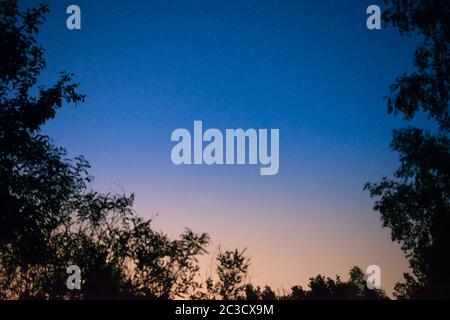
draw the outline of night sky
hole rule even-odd
[[[251,281],[261,285],[267,283],[277,289],[288,289],[294,284],[306,285],[308,278],[321,273],[332,277],[339,272],[346,280],[348,269],[357,264],[364,270],[370,264],[381,266],[383,286],[389,294],[407,269],[407,263],[397,244],[391,242],[389,231],[381,229],[380,215],[372,210],[373,201],[362,188],[365,182],[378,180],[385,175],[390,175],[397,166],[396,155],[389,150],[391,130],[402,125],[400,120],[386,113],[386,103],[383,99],[395,78],[412,67],[413,38],[403,38],[392,28],[371,31],[366,28],[366,7],[372,4],[383,5],[382,1],[107,1],[49,1],[51,11],[39,37],[46,51],[47,71],[41,78],[41,83],[53,83],[62,69],[74,73],[82,93],[87,95],[86,102],[76,107],[66,105],[43,130],[54,139],[56,144],[67,148],[72,156],[83,154],[91,162],[94,181],[91,187],[104,192],[133,192],[136,196],[136,210],[141,216],[154,217],[154,226],[175,237],[187,226],[198,232],[209,232],[214,242],[209,250],[214,254],[219,248],[246,248],[252,262]],[[280,171],[274,176],[259,176],[259,166],[175,166],[171,161],[171,132],[178,127],[192,130],[193,120],[202,120],[204,128],[280,128]],[[82,31],[69,31],[66,27],[66,7],[71,4],[79,4],[82,14]],[[209,256],[204,263],[210,267]]]

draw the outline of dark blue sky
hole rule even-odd
[[[395,157],[388,148],[392,128],[399,126],[400,122],[387,114],[383,99],[395,77],[411,68],[414,40],[400,37],[392,28],[371,31],[366,28],[366,7],[371,4],[383,5],[380,1],[94,1],[50,1],[51,12],[39,38],[46,50],[48,72],[41,78],[45,82],[54,82],[60,69],[74,72],[81,91],[87,95],[87,102],[75,108],[70,106],[58,111],[57,118],[47,124],[44,132],[54,137],[57,144],[67,147],[72,155],[84,154],[91,162],[96,179],[93,186],[105,191],[124,189],[128,192],[136,192],[139,213],[148,216],[160,213],[157,222],[169,232],[176,232],[185,225],[208,232],[222,243],[250,248],[255,262],[255,278],[268,279],[276,270],[262,265],[272,256],[277,244],[298,250],[300,258],[295,258],[295,266],[305,271],[305,278],[317,272],[343,272],[354,264],[379,264],[394,271],[387,276],[388,287],[401,276],[405,264],[398,248],[392,245],[387,232],[381,232],[378,214],[371,212],[372,202],[362,188],[364,183],[390,174],[396,166]],[[280,170],[277,176],[261,177],[256,166],[175,167],[170,160],[170,133],[178,127],[192,128],[193,120],[202,120],[205,128],[280,128]],[[82,13],[82,31],[66,30],[66,7],[71,4],[80,5]],[[286,271],[286,278],[269,279],[277,287],[296,281],[294,272]],[[276,254],[281,267],[290,264],[288,255]],[[305,243],[316,249],[316,254],[309,253]],[[340,251],[342,255],[329,262],[330,256]],[[268,238],[268,226],[276,226]]]

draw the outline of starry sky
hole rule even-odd
[[[66,106],[44,127],[44,132],[52,137],[57,145],[66,147],[73,156],[83,153],[90,162],[95,179],[91,187],[104,192],[133,192],[136,196],[136,210],[141,216],[154,217],[154,226],[175,237],[187,227],[199,232],[209,232],[213,241],[209,251],[213,254],[220,248],[246,248],[252,263],[250,278],[255,284],[267,284],[282,291],[296,284],[307,285],[308,278],[318,274],[346,276],[353,264],[363,269],[372,264],[381,266],[383,287],[391,294],[394,282],[401,280],[407,264],[398,244],[391,242],[389,231],[381,228],[380,215],[372,210],[373,202],[362,188],[365,182],[379,180],[382,176],[391,174],[397,165],[396,155],[389,151],[391,130],[403,124],[399,119],[387,114],[385,100],[389,85],[400,74],[411,69],[415,38],[403,38],[392,28],[371,31],[366,28],[366,8],[372,4],[383,5],[382,1],[258,1],[254,0],[176,1],[169,0],[153,1],[60,0],[49,2],[51,11],[38,38],[46,51],[47,70],[40,79],[42,84],[53,83],[62,69],[73,72],[82,92],[87,95],[86,102],[78,106]],[[202,120],[204,128],[280,128],[280,170],[276,176],[259,176],[259,166],[174,166],[171,161],[171,132],[178,127],[192,129],[194,120]],[[82,30],[72,32],[66,28],[66,7],[71,4],[80,5],[82,15]],[[204,265],[211,267],[211,257],[205,257]]]

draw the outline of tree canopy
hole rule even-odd
[[[55,117],[56,111],[66,103],[78,104],[84,101],[85,96],[77,92],[78,85],[72,81],[73,75],[63,71],[53,86],[45,87],[38,84],[38,77],[45,67],[44,50],[35,40],[49,6],[43,5],[21,12],[16,1],[0,1],[0,105],[0,298],[48,298],[53,299],[73,297],[86,298],[116,298],[123,297],[164,299],[185,296],[197,287],[196,277],[199,267],[196,257],[206,252],[205,247],[210,240],[206,233],[197,234],[187,229],[178,239],[172,240],[162,233],[154,231],[150,225],[151,221],[138,217],[132,209],[134,195],[101,194],[87,188],[92,177],[88,174],[89,164],[82,156],[70,160],[65,149],[54,145],[49,137],[39,133],[43,124]],[[74,263],[83,270],[81,291],[71,292],[65,286],[66,268]]]
[[[399,154],[400,166],[392,178],[383,178],[381,182],[365,186],[376,199],[375,210],[380,211],[384,227],[390,227],[393,240],[400,242],[409,260],[413,274],[405,274],[406,282],[397,284],[396,295],[400,298],[448,298],[450,294],[450,232],[450,151],[450,129],[449,106],[450,69],[450,2],[443,0],[387,0],[388,7],[383,15],[386,22],[392,25],[405,35],[412,34],[420,37],[423,41],[415,50],[414,61],[415,70],[410,73],[399,76],[391,86],[391,92],[387,98],[388,112],[394,114],[400,114],[405,121],[413,120],[417,114],[424,113],[433,124],[428,128],[418,128],[411,125],[394,131],[390,148]]]

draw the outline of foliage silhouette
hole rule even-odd
[[[266,284],[262,290],[261,287],[257,286],[256,288],[251,284],[247,284],[245,287],[245,299],[248,300],[273,300],[280,299],[270,286],[267,285]]]
[[[395,293],[398,298],[450,298],[450,232],[450,143],[449,136],[450,128],[449,105],[450,65],[450,2],[445,0],[387,0],[388,7],[383,14],[384,21],[391,24],[403,34],[418,34],[424,41],[415,49],[414,60],[415,69],[412,73],[401,75],[391,87],[391,93],[387,98],[388,112],[402,115],[404,120],[410,121],[420,112],[426,114],[435,124],[436,129],[423,129],[410,126],[394,131],[390,148],[399,153],[400,167],[394,174],[394,178],[384,178],[380,183],[372,184],[368,183],[365,187],[377,200],[374,208],[381,213],[383,226],[391,229],[392,239],[401,243],[402,248],[409,260],[413,274],[405,274],[406,282],[397,284]]]
[[[304,291],[298,286],[292,288],[290,299],[327,300],[347,300],[351,299],[355,300],[359,299],[370,300],[388,299],[387,298],[383,290],[374,289],[372,290],[367,288],[365,275],[360,268],[355,266],[349,271],[349,280],[344,283],[338,275],[335,280],[328,277],[326,279],[324,276],[320,275],[310,279],[309,286],[310,290]]]
[[[199,287],[199,290],[192,295],[191,298],[196,299],[208,299],[213,300],[217,299],[230,300],[242,299],[246,286],[245,282],[247,278],[248,270],[251,261],[245,255],[246,249],[240,251],[236,249],[234,250],[227,250],[222,252],[219,247],[219,252],[216,257],[215,272],[217,280],[215,281],[212,276],[207,277],[203,286]]]
[[[305,290],[299,285],[293,286],[290,293],[286,294],[276,294],[267,284],[262,291],[260,287],[255,287],[248,283],[245,288],[245,300],[274,300],[278,299],[283,300],[375,300],[388,299],[383,290],[372,290],[367,288],[365,275],[360,268],[355,266],[349,271],[349,279],[344,283],[338,275],[335,280],[321,275],[311,278],[308,285],[309,289]]]
[[[0,124],[0,298],[45,299],[78,298],[96,299],[105,298],[144,298],[163,299],[185,296],[199,285],[195,280],[199,268],[196,256],[205,253],[205,247],[209,240],[208,234],[197,234],[187,229],[177,240],[170,240],[165,234],[151,230],[150,221],[137,217],[132,209],[134,196],[101,194],[88,190],[88,183],[92,180],[88,173],[89,165],[84,158],[66,159],[66,150],[54,146],[48,137],[39,133],[42,125],[54,116],[63,103],[80,103],[86,98],[77,92],[77,84],[72,83],[72,74],[63,73],[54,86],[47,88],[37,85],[37,78],[45,66],[42,49],[34,39],[49,9],[45,4],[23,12],[19,11],[17,1],[0,1]],[[68,291],[65,285],[67,275],[64,270],[71,264],[77,264],[82,270],[82,289],[78,291]]]

